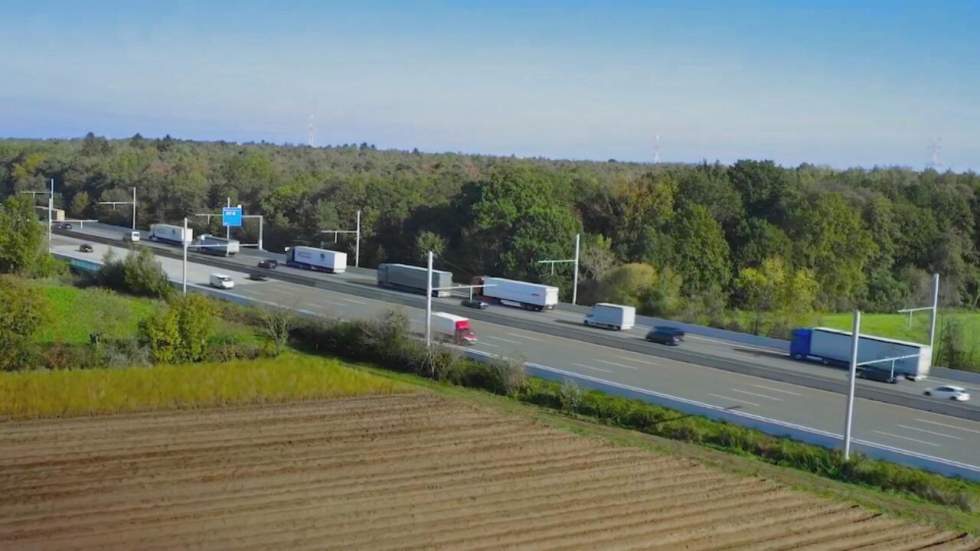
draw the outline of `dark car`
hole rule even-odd
[[[74,229],[71,223],[58,223],[56,227],[59,229],[68,230]]]
[[[255,281],[267,281],[268,279],[266,276],[260,273],[256,272],[251,272],[248,277],[248,279]]]
[[[856,373],[857,377],[865,379],[895,384],[899,382],[899,378],[893,376],[890,370],[866,367],[858,367]]]
[[[89,253],[94,251],[93,246],[89,244],[85,243],[80,245],[78,251],[85,253]]]
[[[477,299],[465,299],[461,301],[461,305],[466,307],[480,309],[484,309],[488,308],[489,304],[481,300]]]
[[[258,262],[258,267],[268,269],[276,269],[278,265],[278,261],[274,259],[263,259]]]
[[[678,346],[684,339],[684,332],[678,328],[665,326],[657,326],[650,330],[645,337],[647,341],[673,346]]]

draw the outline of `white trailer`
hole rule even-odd
[[[240,250],[240,242],[235,239],[229,239],[208,234],[202,234],[191,247],[201,253],[224,256],[231,256],[237,254]]]
[[[544,309],[553,309],[558,303],[559,288],[546,285],[493,277],[484,277],[479,284],[484,286],[481,291],[483,296],[501,304],[520,307],[527,309],[540,311]]]
[[[616,330],[628,330],[635,326],[635,307],[608,303],[596,303],[592,308],[591,312],[587,314],[584,320],[584,324],[588,326],[601,327]]]
[[[382,263],[378,265],[376,272],[378,286],[424,294],[428,291],[428,268],[401,264]],[[443,288],[452,286],[452,273],[439,270],[432,270],[431,280],[432,296],[437,297],[446,297],[451,296],[451,291]]]
[[[431,323],[432,330],[444,339],[459,345],[470,345],[477,343],[477,338],[471,327],[469,319],[464,317],[442,312],[436,312],[432,314]]]
[[[184,242],[191,243],[193,240],[193,230],[188,227],[186,235],[184,233],[184,228],[180,226],[165,224],[151,224],[148,240],[154,241],[165,242],[180,245]]]
[[[931,346],[927,345],[862,334],[859,338],[858,349],[858,363],[866,367],[889,371],[917,380],[924,378],[929,374],[932,358]],[[793,358],[799,360],[817,360],[829,365],[849,366],[853,334],[849,332],[820,327],[809,329],[797,329],[793,331],[790,352]]]
[[[287,266],[316,271],[324,271],[332,273],[342,273],[346,271],[347,263],[347,253],[304,246],[296,246],[287,250],[286,255],[286,262]]]

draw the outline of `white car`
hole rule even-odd
[[[949,399],[959,401],[966,401],[970,399],[970,395],[964,388],[950,385],[951,386],[941,386],[926,390],[924,393],[927,396],[933,396],[938,398]]]
[[[224,274],[216,273],[212,273],[210,276],[210,285],[217,288],[222,289],[232,289],[234,286],[234,282],[230,276]]]

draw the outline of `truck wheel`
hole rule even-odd
[[[803,355],[798,353],[794,354],[793,354],[792,358],[797,361],[802,361],[803,359]]]

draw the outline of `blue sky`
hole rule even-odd
[[[941,161],[954,170],[980,169],[980,2],[506,2],[305,2],[240,0],[233,2],[66,2],[3,0],[0,15],[0,137],[71,137],[90,131],[113,137],[174,135],[183,138],[306,143],[309,117],[313,115],[318,145],[365,141],[393,148],[566,158],[651,160],[657,134],[661,160],[683,162],[765,157],[790,166],[804,161],[841,167],[884,165],[924,166],[934,140],[941,139]]]

